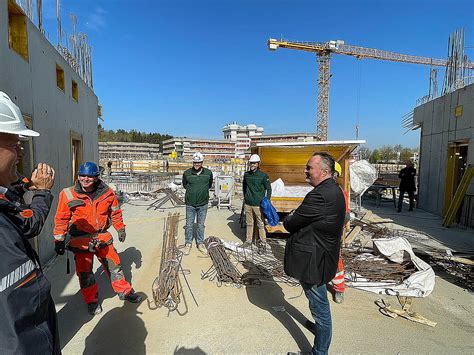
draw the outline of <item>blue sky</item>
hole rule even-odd
[[[63,25],[67,30],[70,12],[77,14],[79,30],[88,33],[93,52],[94,88],[104,109],[105,129],[125,128],[183,136],[222,138],[222,127],[233,120],[241,124],[254,123],[265,128],[265,134],[315,131],[317,65],[314,54],[284,49],[270,52],[265,44],[268,38],[323,42],[340,38],[349,44],[429,57],[445,58],[447,54],[447,38],[456,28],[465,27],[469,57],[474,57],[473,1],[426,0],[366,1],[240,0],[168,0],[164,1],[124,0],[61,0]],[[417,99],[427,94],[429,81],[429,68],[425,66],[354,58],[340,55],[332,55],[330,101],[329,140],[355,139],[355,126],[359,120],[361,139],[366,139],[368,147],[375,148],[388,143],[414,147],[419,145],[419,131],[406,134],[401,125],[402,116],[413,110]],[[46,28],[55,44],[55,0],[43,0]],[[442,85],[442,72],[437,84]]]

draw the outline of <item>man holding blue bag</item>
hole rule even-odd
[[[244,201],[245,205],[244,206],[247,227],[246,232],[246,240],[242,246],[245,247],[252,245],[254,229],[254,224],[256,224],[260,241],[259,252],[265,252],[266,248],[266,234],[264,224],[264,220],[260,204],[264,197],[271,198],[271,187],[268,175],[259,169],[260,161],[261,161],[259,155],[253,153],[249,160],[249,170],[244,173],[243,185]]]

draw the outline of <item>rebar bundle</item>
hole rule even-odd
[[[170,188],[161,188],[153,192],[156,194],[161,193],[165,195],[159,199],[158,199],[151,204],[147,209],[148,210],[152,208],[157,209],[161,208],[166,202],[171,201],[173,205],[173,206],[177,206],[184,205],[184,201]]]
[[[176,310],[180,302],[180,296],[182,293],[182,288],[178,273],[180,269],[183,254],[177,247],[177,231],[180,214],[178,213],[169,213],[165,222],[162,252],[159,276],[154,280],[152,288],[153,296],[155,303],[158,307],[165,306],[171,311]]]
[[[347,249],[342,249],[342,255],[345,271],[347,274],[351,274],[352,278],[361,277],[366,279],[369,281],[395,281],[401,283],[406,278],[410,276],[416,270],[412,262],[408,262],[400,264],[395,263],[385,259],[367,253],[365,254],[361,254],[355,250]]]
[[[229,258],[220,239],[212,236],[205,239],[204,243],[207,249],[209,255],[213,263],[213,265],[207,272],[202,274],[201,279],[209,278],[212,282],[216,278],[219,283],[232,284],[240,288],[242,282],[241,279],[241,275]]]
[[[265,253],[259,253],[257,248],[246,248],[238,247],[234,249],[233,254],[236,259],[244,265],[251,266],[251,269],[243,277],[243,284],[259,284],[263,281],[284,283],[290,286],[300,286],[299,282],[285,274],[283,264],[285,240],[267,239],[267,249]]]

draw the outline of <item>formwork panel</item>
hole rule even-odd
[[[442,205],[440,210],[437,197],[444,189],[440,182],[440,177],[441,171],[439,170],[446,168],[441,166],[441,154],[446,150],[441,147],[442,139],[442,134],[437,134],[431,136],[430,171],[431,177],[429,187],[430,192],[434,198],[431,198],[428,203],[429,209],[431,211],[434,213],[442,213]]]
[[[419,192],[418,190],[419,198],[419,207],[428,210],[428,206],[430,197],[430,177],[431,179],[430,170],[430,165],[431,135],[425,135],[421,141],[421,152],[419,164],[421,168],[419,178]]]

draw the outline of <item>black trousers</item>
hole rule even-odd
[[[399,192],[398,211],[401,211],[403,203],[405,192],[407,192],[409,197],[409,210],[413,210],[414,204],[414,191],[410,191],[400,190]]]

